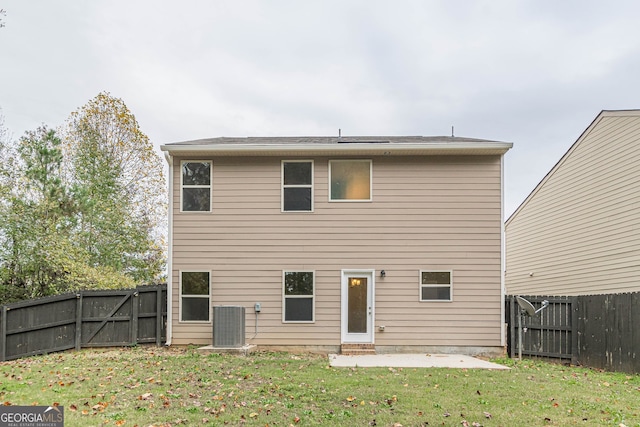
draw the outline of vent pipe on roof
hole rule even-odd
[[[341,130],[339,127],[338,132],[338,137],[341,138]]]

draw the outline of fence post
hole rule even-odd
[[[0,361],[6,361],[6,347],[7,325],[7,306],[2,306],[0,312]]]
[[[82,332],[82,315],[83,315],[82,311],[83,300],[81,291],[80,293],[76,293],[76,321],[75,332],[76,330],[75,339],[75,346],[76,350],[81,350]]]
[[[571,365],[577,365],[579,360],[578,357],[579,352],[578,343],[579,326],[578,323],[579,297],[574,296],[570,298],[571,312]]]
[[[137,288],[132,292],[131,301],[132,306],[131,317],[131,332],[130,341],[131,345],[136,345],[138,342],[138,329],[139,307],[139,301],[140,303],[139,295],[139,291]]]
[[[156,292],[156,346],[160,347],[162,343],[162,329],[163,317],[162,300],[163,290],[161,286],[158,286]]]
[[[516,321],[514,313],[515,313],[515,296],[510,296],[509,312],[510,319],[509,323],[510,327],[510,358],[515,358],[516,337],[516,333],[515,329],[516,329],[515,323]],[[518,342],[517,345],[521,345]]]

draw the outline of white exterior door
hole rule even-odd
[[[374,335],[373,331],[374,321],[375,270],[342,270],[341,298],[341,327],[342,331],[341,335],[342,343],[374,343]]]

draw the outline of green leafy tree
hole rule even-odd
[[[35,131],[26,133],[20,140],[17,149],[17,157],[10,160],[11,169],[5,172],[5,184],[12,187],[5,188],[3,200],[3,256],[4,284],[12,299],[47,295],[52,293],[50,289],[64,276],[64,259],[68,254],[65,249],[65,230],[68,226],[67,213],[69,206],[66,190],[62,182],[60,171],[62,156],[60,148],[61,142],[53,130],[42,127]]]
[[[164,242],[166,209],[163,164],[146,135],[141,132],[137,122],[122,100],[102,93],[71,115],[62,141],[55,131],[42,127],[27,133],[16,143],[9,141],[0,116],[0,303],[43,296],[81,289],[127,288],[139,284],[152,283],[162,278],[165,263]]]
[[[0,109],[0,302],[7,299],[2,297],[7,295],[7,285],[9,276],[5,260],[7,234],[9,206],[9,198],[11,194],[11,184],[9,178],[9,172],[11,169],[10,163],[13,157],[9,152],[10,148],[8,137],[8,133],[4,125],[4,117]]]
[[[87,249],[90,265],[106,267],[123,273],[138,283],[150,283],[159,280],[163,273],[165,264],[164,241],[166,210],[163,164],[146,135],[140,129],[136,119],[121,99],[113,97],[107,93],[101,93],[70,116],[65,137],[66,168],[74,197],[78,204],[79,211],[74,240],[79,246]]]

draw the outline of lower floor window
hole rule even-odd
[[[314,272],[305,271],[301,272],[284,272],[283,289],[283,322],[314,322]]]
[[[452,271],[421,271],[420,274],[421,278],[420,287],[420,301],[452,301]]]
[[[210,321],[210,273],[206,271],[198,272],[181,272],[180,283],[180,321],[199,321],[206,322]]]

